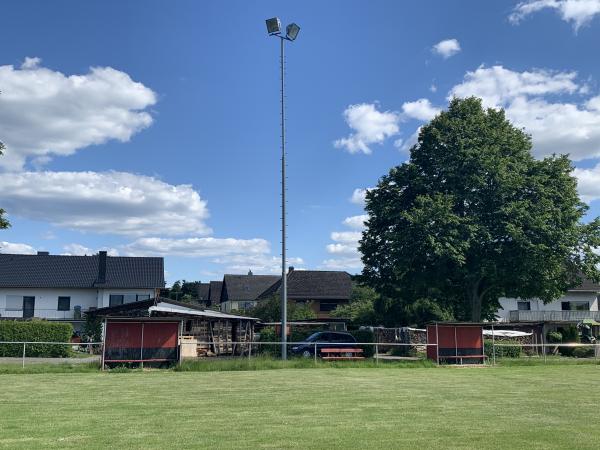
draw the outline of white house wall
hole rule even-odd
[[[590,305],[590,311],[598,311],[598,297],[596,292],[583,292],[571,291],[564,295],[564,296],[553,302],[545,304],[539,299],[529,299],[501,298],[499,301],[501,307],[496,313],[500,321],[509,321],[509,312],[518,310],[517,302],[522,301],[529,301],[530,303],[531,311],[562,311],[562,302],[571,301],[587,301]]]
[[[35,288],[2,288],[0,291],[0,317],[22,317],[23,313],[22,309],[16,310],[7,309],[7,297],[20,297],[22,306],[22,297],[29,296],[35,297],[35,302],[34,317],[49,319],[73,319],[75,306],[80,306],[83,313],[91,307],[105,307],[109,306],[109,299],[111,294],[127,294],[148,295],[152,298],[155,297],[155,289],[89,289],[49,288],[45,289]],[[70,297],[70,311],[58,311],[58,297],[63,296]]]

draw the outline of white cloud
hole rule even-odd
[[[408,153],[413,146],[418,142],[418,137],[422,127],[418,127],[416,131],[406,140],[398,139],[394,142],[394,146],[402,152]]]
[[[363,264],[359,256],[354,257],[333,258],[324,260],[320,267],[327,270],[346,270],[355,272],[359,272],[362,268]]]
[[[574,174],[578,180],[578,191],[580,196],[583,201],[589,203],[600,198],[600,164],[598,164],[594,167],[589,169],[575,168],[573,175]]]
[[[459,97],[474,96],[481,97],[486,105],[491,107],[506,104],[515,99],[522,97],[541,96],[551,94],[572,94],[583,88],[576,83],[577,72],[555,72],[543,70],[536,70],[520,72],[513,71],[498,65],[490,67],[480,66],[477,70],[467,72],[462,83],[454,86],[450,92],[449,99],[453,96]]]
[[[437,86],[435,84],[431,84],[430,89],[429,87],[430,92],[434,93],[437,92]]]
[[[334,142],[335,148],[345,148],[350,154],[358,153],[371,154],[372,152],[369,146],[372,144],[380,144],[384,142],[386,138],[395,135],[399,132],[399,124],[400,117],[398,113],[390,111],[378,111],[375,104],[363,104],[350,105],[344,112],[344,117],[347,124],[354,132],[347,137],[339,139]]]
[[[366,199],[366,195],[369,190],[374,189],[372,188],[358,188],[353,191],[352,197],[349,200],[353,203],[364,207]]]
[[[124,142],[129,140],[134,134],[151,125],[152,116],[145,109],[156,102],[155,92],[138,82],[134,82],[126,73],[107,67],[92,67],[87,74],[67,76],[60,72],[41,67],[39,58],[26,58],[20,69],[10,65],[0,66],[0,84],[2,92],[0,96],[0,122],[2,126],[2,139],[6,146],[5,155],[0,160],[0,166],[10,170],[21,170],[26,161],[30,159],[38,166],[48,162],[52,156],[72,154],[82,148],[114,139]]]
[[[36,249],[31,246],[27,244],[21,243],[13,243],[5,241],[0,241],[0,253],[9,254],[36,254]]]
[[[575,31],[581,27],[589,23],[596,15],[600,14],[600,0],[528,0],[517,4],[510,15],[509,20],[514,24],[518,24],[525,18],[530,15],[545,9],[552,9],[556,11],[560,14],[562,20],[571,23]]]
[[[140,256],[163,255],[193,257],[219,257],[239,254],[250,255],[254,254],[257,255],[269,253],[270,249],[269,243],[263,239],[245,239],[223,238],[204,237],[200,238],[196,237],[176,239],[174,238],[167,238],[151,237],[149,238],[140,238],[125,247],[126,253],[131,255]]]
[[[228,272],[241,273],[246,273],[249,269],[256,273],[281,273],[281,259],[270,254],[270,246],[267,240],[262,239],[206,238],[184,238],[180,239],[160,238],[141,238],[124,247],[125,254],[135,256],[175,256],[208,258],[213,263],[223,265]],[[299,268],[303,263],[303,259],[296,257],[288,258],[288,264]]]
[[[20,172],[3,175],[0,179],[0,195],[2,206],[9,214],[33,220],[45,221],[61,227],[87,232],[140,236],[152,234],[156,235],[209,234],[212,230],[204,223],[209,214],[206,203],[190,185],[172,185],[152,177],[121,172]]]
[[[553,72],[542,70],[519,72],[508,70],[501,66],[487,67],[482,66],[473,72],[467,72],[463,81],[451,90],[449,96],[464,97],[474,95],[482,98],[485,106],[505,108],[508,119],[532,135],[534,153],[539,156],[568,153],[575,161],[600,156],[600,96],[589,98],[584,101],[560,101],[559,97],[566,95],[584,95],[590,90],[586,84],[577,83],[575,72]]]
[[[368,215],[367,214],[363,214],[363,215],[352,216],[345,219],[344,218],[343,224],[349,227],[349,228],[361,230],[365,227],[365,223],[368,219]]]
[[[458,39],[446,39],[448,40],[443,40],[434,45],[432,49],[433,52],[441,56],[445,59],[449,58],[461,51],[461,48]]]
[[[440,108],[434,107],[428,99],[422,98],[412,102],[406,102],[402,105],[402,109],[405,117],[410,118],[416,119],[422,121],[428,121],[434,118],[441,110]]]
[[[66,252],[62,254],[65,255],[70,256],[95,255],[101,250],[107,251],[108,256],[119,256],[118,250],[113,248],[101,248],[97,250],[92,249],[77,243],[70,243],[72,244],[65,245],[62,249]]]

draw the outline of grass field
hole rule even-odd
[[[598,448],[600,441],[598,381],[600,377],[600,365],[537,365],[488,368],[334,368],[215,372],[156,371],[120,373],[53,373],[0,375],[0,448],[274,448],[371,448],[375,449],[392,448]]]

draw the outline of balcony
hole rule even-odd
[[[55,309],[45,309],[35,308],[33,316],[35,318],[54,320],[73,320],[75,317],[75,313],[74,309],[67,310],[63,311]],[[12,309],[0,308],[0,318],[23,318],[23,309]],[[77,320],[81,319],[83,315],[87,310],[82,308],[80,316]]]
[[[509,312],[509,320],[512,322],[540,322],[544,321],[561,322],[577,322],[586,319],[592,319],[600,322],[600,311],[579,311],[575,310],[561,311],[536,311],[514,310]]]

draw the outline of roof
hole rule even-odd
[[[222,301],[234,300],[249,301],[256,300],[260,294],[279,280],[280,276],[264,275],[235,275],[225,274],[223,281],[223,286]]]
[[[583,278],[581,283],[579,286],[569,289],[569,291],[579,291],[596,292],[600,292],[600,284],[585,278]]]
[[[203,301],[207,301],[209,300],[210,288],[210,283],[199,283],[198,286],[197,295],[199,300]]]
[[[333,299],[341,300],[345,299],[349,300],[352,289],[352,283],[351,276],[346,272],[340,271],[294,270],[288,273],[287,284],[288,298],[293,299]],[[280,278],[276,283],[263,292],[259,298],[265,298],[279,291],[281,283]]]
[[[223,282],[221,281],[210,281],[209,296],[209,300],[212,305],[219,304],[221,300]]]
[[[104,283],[99,278],[99,255],[83,256],[49,255],[45,254],[33,255],[9,254],[0,254],[0,287],[6,288],[164,288],[164,266],[162,257],[118,257],[106,256],[106,275]]]
[[[198,316],[219,319],[244,320],[249,320],[258,321],[258,319],[251,317],[230,314],[203,308],[194,304],[181,302],[159,297],[153,299],[96,309],[88,312],[91,315],[105,317],[151,317],[154,312],[164,314],[188,317],[191,316]]]

